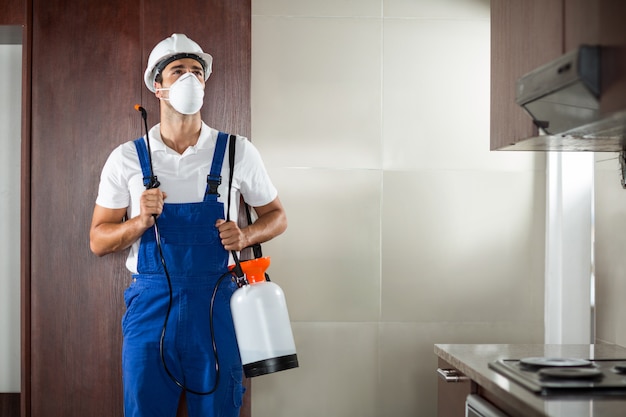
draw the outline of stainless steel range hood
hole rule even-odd
[[[543,135],[516,143],[515,148],[522,150],[526,147],[530,150],[542,149],[555,150],[621,151],[626,131],[626,110],[606,115],[601,114],[600,100],[602,95],[602,47],[585,45],[523,76],[516,83],[516,102],[525,109]]]
[[[535,124],[547,134],[559,134],[597,121],[599,117],[600,79],[600,47],[584,46],[561,57],[527,74],[518,80],[516,87],[516,102],[523,107],[531,116]]]

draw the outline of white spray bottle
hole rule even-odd
[[[238,283],[239,287],[232,295],[230,303],[238,345],[245,375],[249,378],[294,368],[299,366],[286,303],[283,291],[278,285],[270,281],[265,272],[270,263],[270,257],[261,257],[255,259],[239,262],[246,279]]]

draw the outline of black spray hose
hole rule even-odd
[[[220,375],[220,371],[219,360],[215,338],[213,319],[214,303],[219,286],[223,279],[231,275],[230,271],[222,275],[217,281],[214,287],[210,303],[209,318],[209,324],[213,351],[215,360],[215,382],[211,390],[207,391],[196,391],[186,386],[175,377],[168,368],[165,360],[164,343],[165,336],[173,301],[173,290],[171,280],[162,249],[158,226],[155,215],[155,222],[154,226],[157,245],[161,261],[167,280],[169,292],[169,300],[159,344],[161,361],[166,372],[170,378],[174,383],[185,391],[197,395],[209,395],[215,392],[218,387]]]
[[[209,322],[212,345],[215,361],[215,382],[211,390],[207,391],[199,391],[193,390],[181,383],[171,372],[166,364],[164,350],[164,340],[173,302],[173,291],[171,279],[166,263],[162,248],[159,229],[157,219],[157,215],[153,213],[155,236],[156,242],[160,258],[167,280],[169,292],[169,300],[159,344],[161,361],[166,372],[172,381],[178,386],[185,391],[197,395],[209,395],[214,393],[218,388],[220,376],[220,371],[219,360],[215,338],[213,319],[213,312],[215,299],[219,286],[224,278],[232,275],[230,271],[223,274],[217,281],[214,287],[210,304]],[[139,105],[135,105],[135,109],[141,112],[142,117],[146,134],[146,138],[150,171],[150,177],[149,182],[146,186],[146,189],[158,188],[160,183],[154,173],[152,163],[150,141],[148,133],[147,118],[147,113],[145,109]],[[241,269],[238,258],[236,259],[237,268]]]

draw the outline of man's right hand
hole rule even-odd
[[[145,231],[154,225],[154,216],[158,217],[162,212],[166,194],[157,188],[143,191],[140,201],[140,214],[124,222],[127,212],[127,208],[113,209],[103,207],[95,204],[90,231],[90,249],[96,255],[101,256],[126,249],[139,239]]]
[[[146,190],[142,193],[140,200],[140,215],[141,223],[146,229],[154,225],[154,218],[159,216],[163,210],[164,201],[168,195],[157,188],[152,189]]]

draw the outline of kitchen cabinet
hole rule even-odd
[[[563,26],[562,0],[531,0],[525,1],[491,0],[491,150],[501,149],[516,144],[520,139],[537,136],[537,130],[529,116],[515,102],[515,83],[518,78],[537,67],[561,55]]]
[[[626,33],[623,29],[623,22],[626,17],[626,3],[618,0],[531,0],[525,1],[491,0],[491,107],[490,150],[520,150],[621,151],[621,141],[614,138],[624,137],[624,129],[612,134],[611,140],[599,135],[592,137],[554,136],[541,136],[529,115],[515,102],[515,82],[525,74],[585,44],[602,46],[602,94],[600,100],[600,115],[606,117],[626,111]]]
[[[464,416],[465,402],[466,398],[470,393],[470,380],[451,364],[441,358],[438,358],[438,367],[437,371],[439,376],[437,387],[437,417],[460,417]]]

